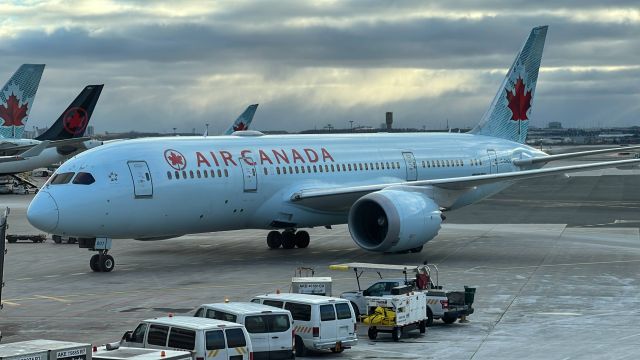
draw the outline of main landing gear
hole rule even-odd
[[[115,266],[115,259],[107,253],[111,248],[112,239],[108,238],[78,238],[78,243],[80,248],[86,248],[91,251],[97,251],[97,253],[92,256],[89,263],[91,270],[95,272],[111,272]]]
[[[274,249],[281,247],[285,249],[293,249],[294,247],[303,248],[307,248],[310,242],[310,237],[307,231],[297,231],[294,229],[288,229],[281,232],[277,231],[270,231],[267,236],[267,244],[269,248]]]

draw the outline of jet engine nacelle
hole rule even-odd
[[[365,195],[355,202],[349,211],[348,224],[351,235],[356,244],[366,250],[378,252],[389,252],[404,251],[422,246],[437,235],[442,223],[441,212],[438,205],[428,196],[420,192],[395,189],[386,189]]]

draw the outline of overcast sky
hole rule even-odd
[[[533,26],[550,24],[532,111],[532,126],[544,126],[550,121],[560,121],[566,126],[586,127],[640,125],[640,4],[636,1],[574,0],[570,1],[474,0],[438,1],[345,0],[221,1],[182,0],[162,1],[0,1],[0,83],[4,83],[21,63],[47,63],[27,128],[49,126],[86,84],[106,84],[91,121],[98,131],[173,131],[202,131],[209,122],[211,132],[222,131],[249,104],[260,103],[253,125],[255,129],[295,131],[323,126],[348,127],[351,119],[355,125],[380,126],[386,111],[394,111],[395,127],[444,128],[448,118],[452,127],[474,125],[486,110],[514,57]]]

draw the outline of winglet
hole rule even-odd
[[[229,135],[236,131],[248,130],[250,125],[252,121],[258,106],[258,104],[254,104],[247,107],[246,109],[235,121],[222,135]]]

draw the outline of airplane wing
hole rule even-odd
[[[349,208],[358,198],[369,193],[396,186],[426,187],[430,186],[444,190],[463,191],[477,186],[495,183],[515,181],[545,176],[599,169],[640,164],[640,158],[624,160],[601,162],[586,164],[529,170],[504,173],[449,178],[403,182],[345,187],[331,187],[299,190],[291,195],[290,200],[294,203],[324,211]]]
[[[19,161],[24,160],[28,158],[37,156],[41,154],[43,150],[47,148],[49,144],[49,141],[43,141],[37,145],[30,148],[22,153],[18,155],[8,156],[0,156],[0,163],[6,162]]]
[[[577,152],[560,154],[538,157],[526,159],[519,159],[513,161],[514,165],[519,166],[525,166],[542,163],[547,163],[553,161],[586,156],[619,152],[627,152],[630,150],[635,150],[640,149],[640,144],[635,146],[621,147]]]
[[[92,139],[89,137],[81,137],[77,138],[72,138],[60,140],[51,141],[49,140],[45,140],[47,145],[46,148],[57,147],[65,147],[69,146],[73,147],[78,145],[86,141]],[[38,145],[16,145],[14,146],[8,146],[0,147],[0,156],[20,156],[20,152],[27,151],[36,147]]]
[[[251,123],[255,114],[258,104],[254,104],[247,107],[246,109],[222,135],[231,135],[233,132],[238,131],[248,130]]]

